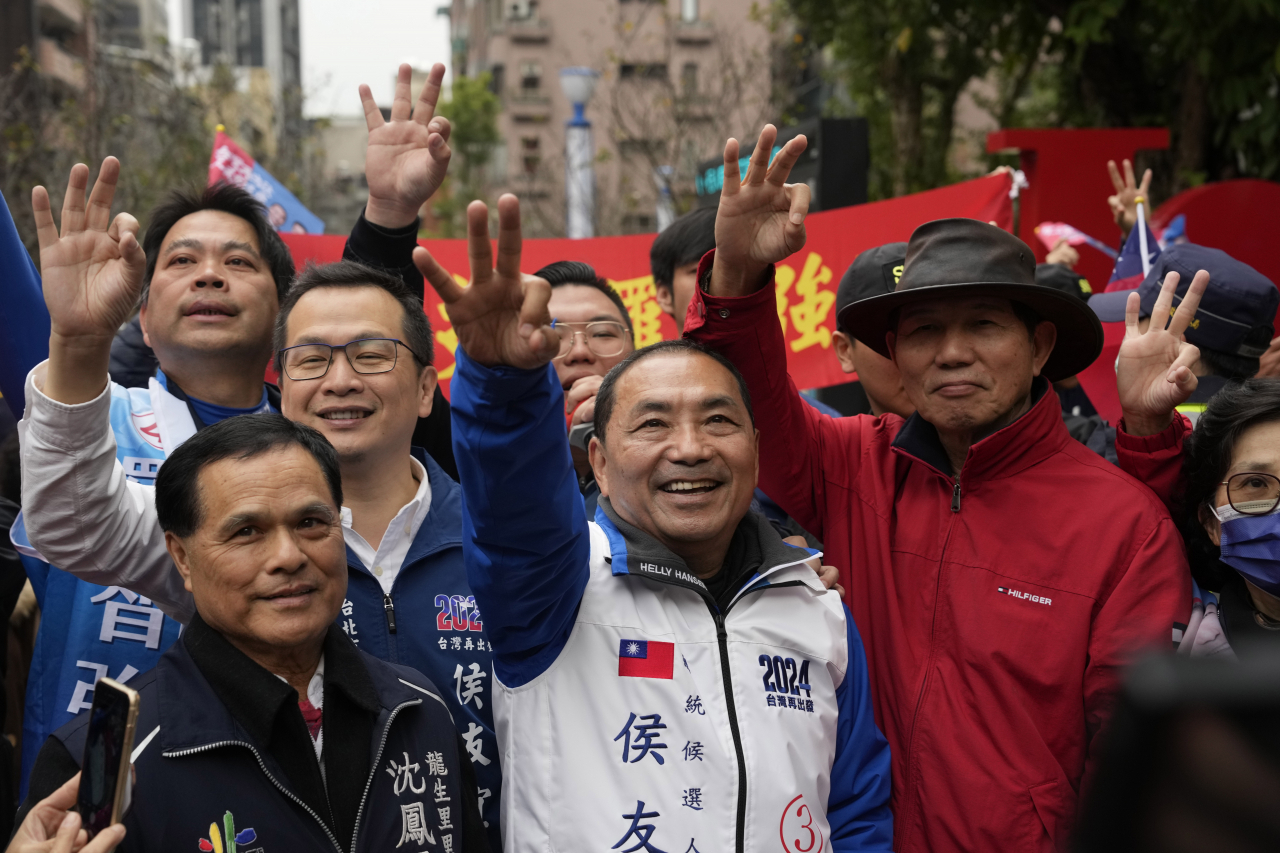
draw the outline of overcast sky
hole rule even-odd
[[[362,114],[357,88],[360,83],[368,83],[379,105],[389,105],[393,95],[393,82],[398,63],[406,62],[425,67],[436,61],[448,63],[449,33],[448,19],[435,13],[447,0],[300,0],[303,86],[306,99],[303,113],[308,117]],[[168,0],[171,38],[179,36],[181,0]]]

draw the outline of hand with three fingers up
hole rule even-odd
[[[762,130],[750,159],[746,177],[739,180],[739,143],[731,137],[724,148],[724,180],[715,225],[716,251],[708,291],[715,296],[743,296],[758,290],[765,284],[764,275],[769,267],[803,248],[806,238],[804,223],[810,201],[810,189],[807,184],[789,184],[785,182],[808,142],[802,134],[786,142],[770,164],[770,154],[777,136],[776,128],[770,124]]]

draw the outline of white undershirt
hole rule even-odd
[[[385,594],[389,594],[419,529],[430,510],[432,496],[427,473],[424,467],[417,459],[410,457],[414,475],[418,482],[418,489],[412,500],[401,508],[391,521],[376,549],[352,528],[352,510],[344,506],[341,510],[342,522],[346,543],[364,565],[379,581]]]

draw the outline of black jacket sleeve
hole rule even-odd
[[[460,768],[460,780],[463,815],[462,820],[462,853],[489,853],[486,830],[479,809],[476,777],[463,740],[459,735],[458,742],[458,751]]]
[[[459,482],[459,475],[452,447],[450,406],[438,384],[434,393],[432,412],[427,418],[419,418],[411,441],[414,446],[422,447],[455,482]]]
[[[54,792],[80,771],[80,766],[62,741],[51,735],[45,742],[37,756],[30,775],[27,797],[19,809],[15,818],[14,827],[19,826],[34,806]]]
[[[413,250],[417,245],[418,223],[399,229],[387,229],[369,222],[362,212],[347,241],[343,255],[344,260],[350,260],[394,274],[401,278],[413,293],[422,294],[425,280],[412,261]]]

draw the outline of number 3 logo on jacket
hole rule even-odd
[[[798,795],[788,803],[784,810],[780,824],[780,836],[784,850],[788,853],[822,853],[825,843],[823,836],[813,828],[814,819],[809,807],[804,801],[803,795]]]

